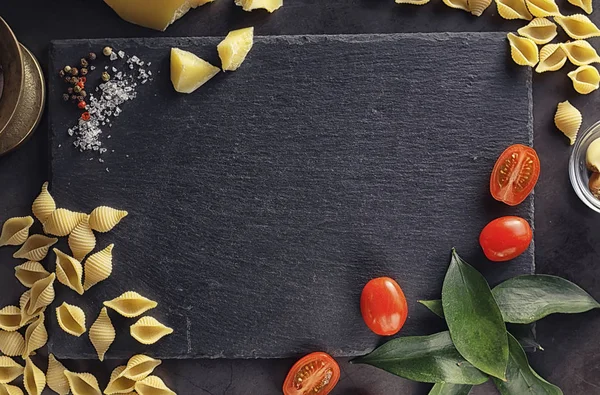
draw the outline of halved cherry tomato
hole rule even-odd
[[[284,395],[301,395],[312,394],[325,395],[329,394],[336,385],[340,377],[340,368],[334,359],[329,355],[323,352],[315,352],[305,356],[293,365],[288,374],[283,385],[283,391]]]
[[[393,335],[400,331],[407,318],[408,312],[407,302],[404,294],[401,288],[396,281],[388,277],[381,277],[370,280],[365,286],[362,291],[360,304],[362,316],[367,326],[375,333],[379,335]]]
[[[485,226],[480,235],[479,241],[484,253],[489,260],[499,262],[510,260],[520,255],[527,249],[531,242],[533,235],[532,230],[529,224],[525,219],[514,216],[508,216],[495,219]]]
[[[540,162],[536,151],[532,148],[520,144],[516,144],[507,148],[499,157],[493,169],[490,180],[490,191],[493,197],[497,200],[512,206],[520,204],[532,191],[538,179],[540,171]]]

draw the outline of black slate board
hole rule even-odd
[[[120,335],[106,357],[119,358],[140,350],[162,358],[241,358],[294,356],[318,349],[340,356],[364,354],[380,342],[363,324],[358,305],[361,288],[372,277],[386,275],[397,278],[409,299],[410,317],[401,334],[425,334],[439,330],[440,322],[415,303],[417,299],[438,297],[452,245],[468,260],[480,263],[492,284],[512,275],[533,272],[533,248],[509,265],[484,263],[476,238],[486,222],[500,215],[517,214],[533,221],[533,198],[513,209],[496,202],[488,194],[489,173],[498,154],[510,143],[532,144],[531,72],[507,63],[507,47],[504,33],[463,33],[459,34],[425,34],[257,37],[253,51],[238,73],[222,73],[192,95],[175,94],[169,82],[169,47],[178,45],[216,63],[215,47],[220,38],[181,38],[54,41],[51,47],[51,71],[107,44],[151,62],[156,80],[139,87],[139,98],[123,106],[124,111],[106,134],[104,162],[100,164],[97,154],[77,152],[66,132],[77,114],[59,98],[65,85],[52,75],[50,81],[52,191],[60,207],[89,212],[99,204],[129,209],[130,215],[114,232],[99,236],[99,247],[115,242],[115,269],[112,277],[81,297],[58,285],[57,302],[64,300],[81,305],[93,321],[103,301],[133,289],[161,303],[151,314],[175,328],[175,334],[150,347],[137,344],[128,336],[128,325],[136,321],[111,316]],[[61,332],[52,315],[50,350],[60,358],[94,358],[94,351],[85,336],[77,340]]]

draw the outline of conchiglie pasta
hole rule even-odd
[[[92,374],[88,373],[74,373],[67,370],[65,374],[69,383],[71,391],[73,395],[103,395],[99,387],[97,379]]]
[[[104,249],[90,256],[85,263],[84,274],[85,274],[84,283],[84,290],[87,291],[93,286],[109,277],[112,272],[112,251],[115,244],[111,244]]]
[[[127,393],[133,391],[135,387],[136,382],[121,375],[126,368],[126,366],[122,365],[114,369],[111,374],[108,385],[104,391],[104,394],[108,395],[117,394]]]
[[[13,385],[5,384],[0,384],[0,395],[23,395],[23,391],[18,387]]]
[[[561,15],[558,7],[555,0],[526,0],[526,4],[531,14],[536,17],[559,16]]]
[[[46,182],[42,185],[41,192],[39,195],[34,201],[32,205],[32,211],[35,217],[43,224],[50,216],[56,209],[56,205],[54,199],[48,191],[48,182]]]
[[[136,292],[129,291],[124,293],[120,296],[112,300],[104,302],[104,305],[110,308],[125,317],[130,318],[138,316],[155,307],[159,304],[156,302],[144,297]]]
[[[518,19],[531,20],[533,17],[529,11],[525,3],[525,0],[496,0],[497,7],[499,15],[503,18],[509,20]]]
[[[72,257],[55,248],[54,251],[56,255],[56,274],[59,282],[75,291],[76,292],[81,295],[84,293],[82,282],[83,269],[81,264],[79,261]]]
[[[588,14],[591,14],[593,11],[593,7],[592,0],[568,0],[570,4],[579,7],[583,10]]]
[[[131,336],[139,342],[147,345],[156,343],[163,337],[173,333],[173,329],[164,325],[154,318],[149,316],[140,318],[135,324],[131,325],[130,330]]]
[[[28,261],[24,263],[15,267],[15,276],[24,287],[31,288],[35,282],[44,278],[45,278],[51,274],[38,262],[32,261]]]
[[[50,389],[56,393],[60,395],[67,395],[70,390],[68,381],[65,375],[66,369],[62,363],[55,358],[53,354],[49,354],[48,365],[46,376],[47,384]]]
[[[548,43],[557,36],[557,28],[556,24],[545,18],[536,18],[527,25],[519,29],[518,30],[519,35],[530,39],[539,45]]]
[[[86,331],[86,327],[85,323],[86,319],[85,314],[81,308],[63,302],[63,304],[56,309],[57,320],[61,329],[67,333],[77,337],[81,336]]]
[[[39,261],[43,260],[46,256],[50,247],[54,245],[59,240],[55,238],[50,238],[43,235],[39,235],[35,234],[37,235],[32,235],[27,239],[22,247],[17,251],[13,255],[14,258],[25,259],[33,261]]]
[[[395,0],[396,3],[399,4],[421,5],[425,5],[425,4],[429,3],[430,0]]]
[[[573,39],[585,39],[600,36],[600,31],[596,25],[587,17],[581,14],[575,14],[577,15],[565,16],[558,16],[554,19],[557,24],[561,26],[566,33]]]
[[[7,356],[0,356],[0,383],[9,383],[11,382],[23,374],[23,367],[11,358]]]
[[[591,64],[592,63],[600,63],[600,57],[595,50],[591,44],[584,40],[576,40],[576,41],[565,43],[561,45],[571,63],[578,66]]]
[[[128,215],[128,211],[118,210],[110,207],[104,206],[100,206],[93,210],[90,216],[89,223],[92,229],[96,231],[104,233],[109,231],[113,229],[122,219]]]
[[[588,94],[596,90],[600,87],[600,74],[597,69],[593,66],[589,65],[583,65],[577,69],[569,73],[568,72],[568,77],[572,80],[574,89],[581,94]]]
[[[109,316],[108,315],[106,307],[103,307],[98,317],[89,329],[89,338],[97,353],[100,361],[103,361],[106,353],[116,337],[116,333]]]
[[[23,381],[25,389],[29,395],[41,395],[46,385],[46,378],[42,370],[37,367],[31,360],[30,358],[26,358],[26,363],[24,371],[24,377]]]
[[[0,331],[0,352],[8,356],[14,357],[23,355],[25,348],[25,340],[23,336],[18,332],[10,332]]]
[[[63,237],[69,235],[82,220],[88,216],[84,213],[74,212],[66,209],[60,208],[52,212],[49,218],[44,223],[43,227],[46,234]]]
[[[563,67],[567,60],[567,56],[560,44],[546,44],[540,51],[540,56],[539,63],[535,70],[536,72],[541,73],[548,71],[555,71]]]
[[[136,383],[135,389],[138,395],[176,395],[176,393],[169,389],[165,384],[159,377],[155,376],[150,376]]]
[[[71,249],[74,258],[80,261],[92,251],[96,245],[96,238],[89,224],[89,216],[85,216],[79,223],[70,234],[68,240],[69,248]]]
[[[471,14],[477,16],[481,16],[486,9],[491,5],[492,1],[493,0],[468,0],[468,4],[469,10]]]
[[[3,224],[2,231],[0,234],[0,247],[9,245],[14,246],[23,244],[27,239],[29,235],[29,230],[33,224],[34,220],[30,215],[26,217],[16,217],[9,219]]]
[[[40,308],[35,310],[33,314],[28,314],[27,312],[31,304],[31,289],[22,294],[19,300],[19,305],[21,312],[21,326],[27,325],[37,319],[37,316],[42,313],[45,309],[45,307]]]
[[[444,4],[451,8],[460,9],[468,12],[469,10],[468,0],[442,0]]]
[[[21,312],[19,307],[10,305],[0,309],[0,329],[5,331],[12,332],[18,330],[21,326]]]
[[[534,66],[538,63],[539,57],[537,45],[531,40],[527,38],[517,36],[510,32],[507,36],[510,43],[511,49],[511,55],[514,62],[519,65],[526,66]]]
[[[28,326],[25,335],[25,350],[23,354],[23,358],[25,359],[29,356],[36,350],[40,349],[47,343],[48,339],[48,335],[47,331],[45,327],[44,318],[44,314],[41,314],[36,320]]]
[[[569,101],[565,101],[558,104],[554,119],[556,127],[569,138],[571,146],[575,143],[578,132],[582,122],[582,116],[578,109],[573,106]]]
[[[125,377],[135,381],[140,381],[151,375],[155,368],[161,364],[161,361],[142,354],[138,354],[131,357],[127,364],[126,368],[121,374],[122,377]]]
[[[33,315],[41,309],[45,308],[53,302],[55,297],[54,284],[56,276],[53,272],[50,275],[34,283],[31,288],[30,299],[27,309],[27,314]]]

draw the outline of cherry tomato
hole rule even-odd
[[[375,333],[379,335],[393,335],[400,331],[407,318],[408,312],[408,308],[405,296],[401,288],[396,281],[388,277],[381,277],[370,280],[365,286],[362,291],[360,303],[362,316],[367,326]]]
[[[329,394],[336,385],[340,377],[340,368],[334,359],[328,354],[321,352],[315,352],[305,356],[294,364],[287,376],[283,385],[283,391],[284,395],[299,395],[312,394],[325,395]]]
[[[520,255],[527,249],[531,242],[533,237],[532,230],[528,222],[522,218],[514,216],[508,216],[495,219],[485,226],[480,235],[479,242],[487,258],[492,261],[499,262],[510,260]]]
[[[518,144],[516,144],[507,148],[499,157],[493,169],[490,180],[490,191],[495,200],[501,201],[511,206],[519,205],[530,194],[538,180],[540,169],[540,162],[537,153],[533,148]]]

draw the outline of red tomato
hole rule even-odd
[[[305,356],[297,362],[294,365],[290,370],[283,385],[283,391],[284,395],[297,395],[314,394],[325,395],[329,394],[336,385],[340,377],[340,368],[334,359],[328,354],[321,352],[315,352]]]
[[[381,277],[370,280],[363,289],[361,296],[360,304],[362,316],[367,326],[375,333],[379,335],[393,335],[400,331],[407,318],[408,312],[408,308],[405,296],[401,288],[396,281],[388,277]]]
[[[490,191],[492,195],[496,200],[501,201],[511,206],[519,205],[530,194],[538,180],[540,169],[540,162],[537,153],[533,148],[518,144],[509,147],[501,154],[496,163],[492,172],[490,180]]]
[[[480,235],[479,242],[487,258],[492,261],[499,262],[510,260],[520,255],[527,249],[531,242],[533,237],[532,230],[528,222],[522,218],[514,216],[506,216],[494,220],[484,227]]]

